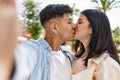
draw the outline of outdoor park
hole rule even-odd
[[[0,58],[0,80],[76,80],[76,77],[72,77],[79,72],[87,71],[82,77],[78,75],[77,80],[116,80],[120,80],[120,65],[119,67],[120,62],[119,58],[120,52],[120,12],[120,0],[0,0]],[[46,19],[47,24],[45,21],[42,25],[42,20]],[[57,4],[57,8],[55,5],[47,5],[50,4]],[[61,14],[62,11],[62,17],[57,14]],[[86,20],[81,23],[80,20]],[[91,11],[89,15],[87,11]],[[68,4],[66,5],[59,5],[61,4]],[[58,16],[52,17],[51,16],[57,15]],[[53,15],[49,16],[49,14],[50,13]],[[92,10],[96,8],[98,10]],[[52,20],[54,22],[48,22]],[[58,75],[62,73],[62,76]],[[38,16],[40,12],[40,17]],[[110,25],[108,24],[110,20]],[[111,29],[109,28],[111,24]],[[68,35],[63,35],[66,33]],[[62,47],[64,48],[62,51]],[[65,71],[65,75],[63,74]],[[108,17],[107,19],[106,14]],[[109,73],[112,72],[113,74]],[[65,13],[64,11],[65,8]],[[73,18],[73,23],[72,21]],[[54,63],[56,64],[51,64]],[[67,78],[69,79],[64,79]]]
[[[19,10],[20,20],[19,18],[20,23],[21,27],[20,25],[21,30],[20,32],[20,36],[27,38],[25,39],[23,39],[23,41],[27,39],[36,39],[34,40],[38,39],[41,35],[44,35],[44,30],[43,30],[39,21],[39,13],[42,8],[46,5],[51,3],[51,4],[53,3],[54,4],[54,0],[52,3],[52,0],[51,1],[43,0],[45,1],[29,0],[24,0],[18,4],[22,6],[18,6]],[[87,6],[87,4],[91,4],[93,9],[94,8],[102,11],[106,14],[110,16],[107,17],[112,16],[114,17],[112,18],[110,18],[111,25],[112,29],[112,34],[113,38],[118,50],[118,53],[120,53],[120,23],[119,25],[120,17],[117,21],[117,19],[111,20],[115,17],[119,16],[120,15],[116,15],[108,12],[111,12],[109,11],[115,10],[120,11],[120,1],[118,0],[85,0],[87,2],[87,1],[91,3],[83,4]],[[75,20],[77,16],[78,18],[80,11],[84,8],[79,7],[79,8],[75,6],[78,6],[80,2],[82,6],[83,3],[81,2],[84,1],[84,0],[76,0],[77,3],[76,4],[74,0],[73,3],[68,0],[64,0],[69,3],[66,4],[69,4],[73,10],[73,17]],[[74,47],[75,47],[79,46],[78,42],[75,40],[73,40],[71,45],[74,51]],[[63,0],[58,0],[60,1],[55,0],[56,3],[55,4],[60,3],[64,3]],[[117,23],[113,23],[114,22],[118,22],[118,25]],[[117,25],[112,25],[113,24],[111,23],[115,24]],[[116,14],[120,14],[118,13],[116,12]],[[88,6],[89,8],[89,5]]]

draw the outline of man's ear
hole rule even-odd
[[[50,29],[55,33],[57,33],[58,27],[59,26],[55,23],[51,23],[50,25]]]

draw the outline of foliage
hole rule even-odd
[[[120,54],[120,48],[117,48],[118,53]]]
[[[40,3],[33,2],[35,1],[33,0],[25,0],[23,3],[23,4],[25,7],[24,13],[25,17],[25,22],[27,30],[27,32],[30,32],[32,36],[30,37],[33,39],[38,39],[40,35],[41,33],[42,35],[42,27],[39,22],[39,17],[40,5],[39,7]]]
[[[112,31],[113,38],[116,44],[118,53],[120,53],[120,27],[118,27],[113,30]]]
[[[112,31],[113,38],[116,44],[119,45],[120,45],[120,27],[118,27],[113,30]]]
[[[117,6],[118,3],[120,3],[120,0],[90,0],[98,5],[95,7],[99,10],[100,10],[106,13],[108,11],[112,9],[113,8],[119,8],[120,6]]]
[[[74,39],[72,42],[72,52],[74,52],[76,54],[80,47],[81,43],[79,40]]]
[[[71,7],[73,11],[73,14],[71,15],[75,15],[78,16],[80,14],[80,10],[77,8],[75,8],[75,4],[74,3],[72,7]]]

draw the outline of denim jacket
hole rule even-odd
[[[50,63],[51,59],[50,58],[50,54],[52,50],[48,43],[45,41],[43,37],[38,40],[36,41],[28,41],[21,45],[19,46],[23,46],[20,48],[23,48],[22,53],[21,50],[18,50],[18,53],[21,52],[21,57],[19,56],[20,54],[16,54],[17,58],[16,59],[16,69],[15,74],[13,78],[13,80],[50,80]],[[68,50],[63,46],[61,46],[61,50],[65,55],[66,56],[68,57],[71,63],[72,64],[75,59],[74,55]],[[24,56],[25,58],[22,57],[22,55],[24,52]],[[24,60],[22,63],[21,59]],[[22,69],[21,71],[21,67],[23,67]]]

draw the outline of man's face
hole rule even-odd
[[[66,12],[63,16],[62,18],[61,16],[58,26],[58,34],[59,38],[63,40],[64,41],[66,41],[73,40],[74,36],[74,30],[75,26],[73,22],[72,18],[70,14],[66,14]]]

